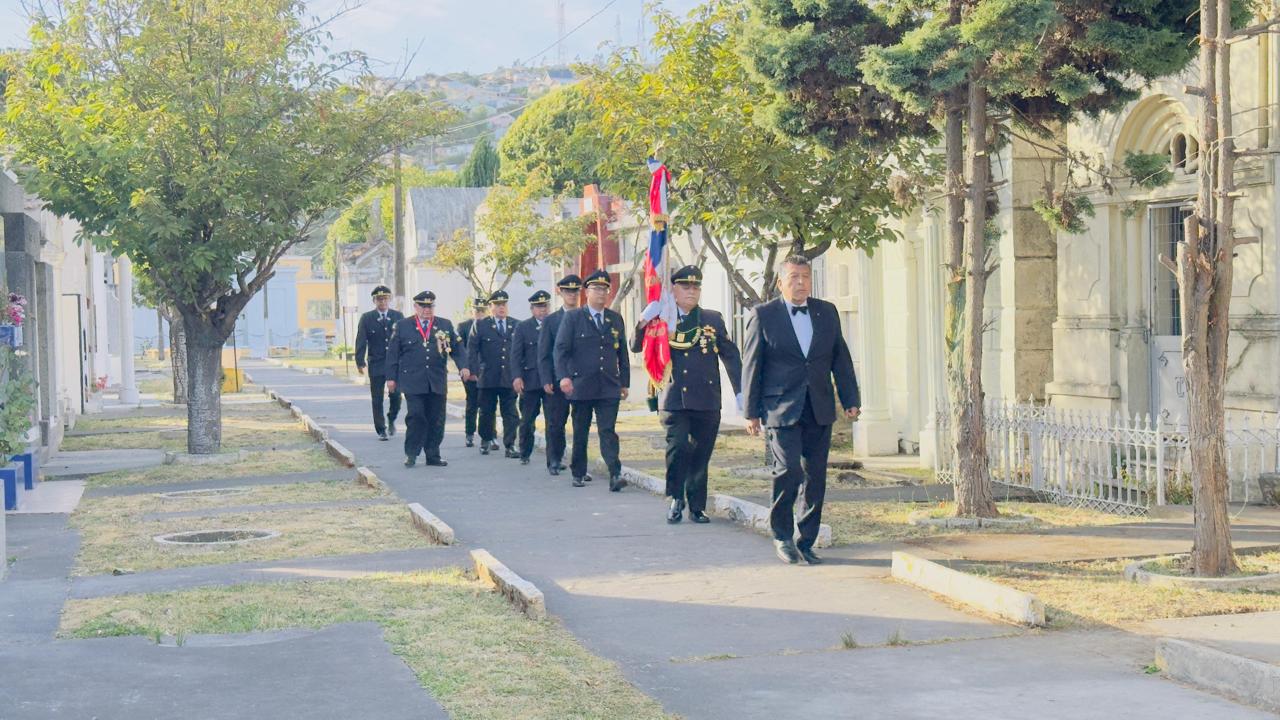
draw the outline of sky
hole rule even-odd
[[[528,65],[557,40],[557,0],[366,0],[334,22],[332,47],[336,50],[362,50],[380,63],[378,74],[397,75],[408,65],[408,77],[425,73],[482,72],[521,61]],[[599,14],[569,36],[564,44],[566,60],[589,60],[598,53],[601,43],[615,43],[620,33],[623,45],[636,45],[641,10],[646,0],[585,0],[565,0],[565,31],[570,31],[604,8]],[[0,0],[0,47],[25,47],[27,22],[22,0]],[[352,0],[309,0],[309,13],[326,18]],[[682,14],[699,4],[699,0],[663,0],[665,8]],[[555,63],[556,51],[552,49],[539,56],[543,63]]]

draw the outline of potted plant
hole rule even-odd
[[[12,348],[21,347],[23,343],[22,334],[22,324],[25,318],[27,301],[23,296],[17,293],[9,293],[5,304],[0,313],[0,344]]]
[[[0,384],[0,464],[0,480],[3,484],[5,510],[17,509],[17,485],[19,468],[13,465],[12,461],[16,455],[27,454],[28,434],[32,426],[31,413],[35,405],[35,391],[33,378],[22,357],[25,353],[10,347],[0,345],[0,366],[3,370],[3,380]]]

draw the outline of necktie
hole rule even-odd
[[[791,313],[793,316],[800,313],[808,314],[808,309],[807,305],[805,306],[797,306],[791,308]]]
[[[603,331],[602,313],[593,313],[593,317],[595,321],[596,326],[599,331]]]
[[[381,313],[380,316],[381,321],[385,322],[387,319],[387,314],[385,313]]]
[[[500,335],[505,336],[505,320],[498,320],[498,327]]]

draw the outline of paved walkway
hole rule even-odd
[[[452,526],[465,547],[483,547],[544,590],[548,609],[592,651],[618,662],[630,680],[673,712],[691,718],[859,717],[864,718],[1113,718],[1165,720],[1169,717],[1262,718],[1270,716],[1139,672],[1153,658],[1150,639],[1110,632],[1072,633],[1028,632],[963,613],[919,591],[887,580],[883,562],[859,547],[831,551],[822,567],[786,566],[774,559],[769,539],[720,520],[706,526],[664,523],[665,503],[641,490],[610,494],[602,478],[583,489],[571,488],[568,477],[550,478],[537,460],[527,468],[499,455],[483,456],[463,447],[459,423],[451,423],[442,451],[450,467],[403,469],[400,438],[380,443],[367,420],[368,390],[340,380],[246,362],[255,382],[276,390],[302,408],[406,500],[420,502]],[[862,647],[840,649],[847,638]]]

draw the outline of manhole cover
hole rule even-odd
[[[154,536],[153,540],[165,544],[188,545],[225,545],[238,544],[277,537],[280,532],[267,530],[235,529],[191,531]]]
[[[222,489],[204,489],[177,491],[162,493],[159,496],[164,499],[170,499],[174,500],[189,499],[211,498],[233,496],[246,494],[250,491],[246,488],[226,488]]]

